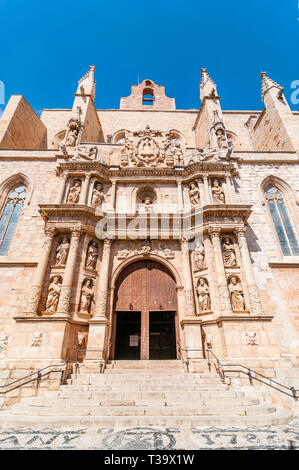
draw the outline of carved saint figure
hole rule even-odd
[[[222,188],[218,179],[215,179],[212,184],[212,191],[213,199],[215,203],[219,203],[224,204],[225,202],[225,197],[224,192]]]
[[[233,243],[231,239],[229,237],[225,237],[222,246],[223,258],[225,267],[230,266],[236,266],[236,256]]]
[[[205,249],[203,245],[198,242],[197,241],[196,246],[194,253],[194,261],[197,268],[201,270],[206,267],[205,260]]]
[[[224,129],[218,128],[216,131],[216,136],[217,142],[219,149],[222,149],[227,148],[227,141]]]
[[[79,134],[79,130],[81,126],[79,119],[71,118],[68,124],[68,130],[67,134],[66,143],[65,141],[66,146],[74,147],[76,145]]]
[[[69,250],[70,244],[67,238],[68,237],[63,237],[62,241],[61,241],[56,250],[56,260],[55,265],[58,266],[65,266]]]
[[[200,192],[198,187],[196,183],[195,182],[191,182],[189,186],[189,193],[190,201],[193,206],[200,204]]]
[[[93,281],[90,279],[86,279],[83,283],[83,284],[81,292],[81,297],[79,309],[80,312],[89,313],[90,313],[91,304],[93,297]]]
[[[199,300],[200,308],[201,312],[208,311],[211,309],[211,305],[209,288],[206,279],[200,277],[199,282],[197,288],[197,293]]]
[[[54,276],[54,277],[49,287],[48,291],[48,295],[46,303],[46,311],[49,312],[55,312],[57,309],[60,294],[61,288],[61,280],[59,276]]]
[[[86,260],[86,267],[91,269],[95,270],[98,256],[98,246],[96,241],[94,239],[90,244],[88,248]]]
[[[67,202],[70,203],[78,203],[79,201],[80,194],[81,190],[81,184],[79,180],[78,180],[74,182],[69,191]]]
[[[229,288],[230,293],[232,309],[235,311],[244,311],[245,309],[243,290],[242,289],[240,280],[235,276],[230,277]]]
[[[97,207],[101,205],[105,199],[105,196],[102,190],[103,190],[103,186],[102,183],[98,182],[96,182],[93,189],[92,193],[92,197],[91,204],[93,207]]]
[[[148,195],[144,200],[142,204],[139,209],[139,212],[142,213],[148,213],[152,212],[152,200]]]

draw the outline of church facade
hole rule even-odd
[[[0,367],[2,371],[17,371],[20,376],[33,369],[66,360],[95,363],[101,359],[178,359],[183,349],[194,361],[205,357],[208,349],[221,359],[255,368],[272,377],[279,377],[279,371],[298,367],[299,338],[299,113],[291,110],[283,94],[283,88],[265,74],[261,73],[263,111],[223,111],[216,85],[206,70],[202,68],[200,90],[201,105],[199,110],[177,110],[174,99],[166,96],[164,88],[147,79],[132,88],[130,96],[121,98],[119,109],[96,109],[94,104],[96,84],[94,66],[88,72],[79,82],[72,109],[44,109],[39,119],[22,95],[12,96],[0,120],[0,347]],[[3,374],[5,380],[15,376]]]

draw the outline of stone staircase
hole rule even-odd
[[[287,423],[293,416],[286,410],[276,410],[274,405],[263,402],[253,396],[246,396],[242,391],[229,387],[221,382],[218,376],[208,371],[205,361],[200,365],[199,373],[186,373],[180,361],[114,361],[108,364],[104,374],[92,373],[85,366],[81,366],[80,373],[74,375],[56,391],[46,391],[44,396],[24,398],[9,409],[0,413],[0,425],[26,425],[35,423],[59,426],[79,425],[94,426],[194,426],[267,426]]]

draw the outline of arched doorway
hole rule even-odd
[[[125,267],[118,277],[115,287],[114,305],[113,338],[112,356],[116,359],[176,359],[177,355],[176,340],[178,327],[177,322],[177,301],[176,282],[171,272],[162,264],[153,260],[140,260],[132,263]]]

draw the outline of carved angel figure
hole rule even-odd
[[[102,190],[103,188],[103,187],[102,183],[98,182],[96,183],[95,184],[92,193],[92,197],[91,204],[93,207],[97,207],[101,205],[105,199],[105,196]]]
[[[243,290],[242,289],[240,280],[235,276],[230,277],[229,289],[231,298],[231,302],[232,308],[235,311],[244,311],[245,309]]]
[[[212,193],[213,199],[215,203],[219,203],[224,204],[225,202],[225,197],[224,192],[219,182],[219,180],[215,179],[212,184]]]
[[[194,261],[197,268],[201,270],[202,269],[206,266],[205,261],[205,249],[203,245],[198,242],[197,241],[196,246],[194,253]]]
[[[195,182],[191,182],[189,186],[189,195],[190,201],[193,206],[200,204],[200,192],[198,187],[196,183]]]
[[[60,294],[61,290],[61,280],[59,276],[54,276],[52,282],[49,287],[48,291],[48,295],[46,305],[46,311],[49,312],[55,312],[57,309]]]
[[[81,292],[81,297],[79,309],[80,312],[89,313],[90,313],[91,304],[93,297],[94,290],[93,287],[93,281],[90,279],[86,279],[83,284]]]
[[[63,237],[62,241],[61,242],[58,246],[56,250],[56,260],[55,265],[58,266],[65,266],[69,250],[70,244],[67,238],[68,237]]]
[[[207,281],[203,278],[199,278],[199,283],[197,287],[197,293],[199,300],[200,308],[201,312],[208,311],[211,309],[210,293]]]
[[[94,239],[90,244],[88,248],[86,260],[86,267],[94,270],[96,267],[97,260],[98,256],[98,246],[96,241]]]
[[[79,201],[80,194],[81,190],[81,185],[80,181],[75,181],[71,188],[70,188],[67,201],[69,203],[78,203]]]
[[[225,267],[230,266],[236,266],[236,256],[234,248],[232,241],[229,237],[225,237],[222,246],[223,258]]]

